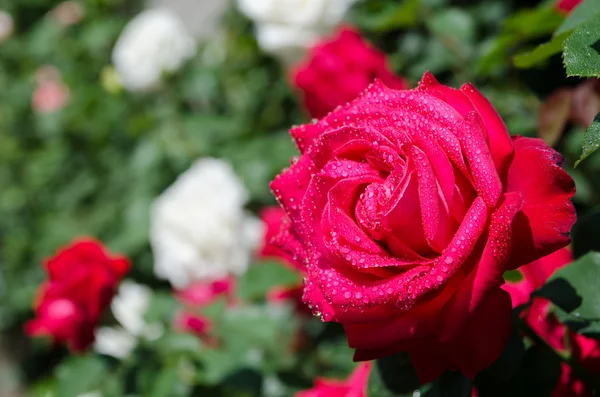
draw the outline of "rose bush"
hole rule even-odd
[[[596,340],[576,333],[569,330],[566,325],[562,324],[552,312],[551,303],[544,298],[534,297],[530,306],[521,314],[531,329],[554,349],[563,352],[567,351],[588,373],[595,375],[600,374],[600,347]],[[508,282],[503,287],[511,296],[513,308],[530,302],[531,293],[541,288],[555,271],[569,264],[572,260],[572,255],[570,249],[564,248],[552,254],[524,266],[520,270],[524,279],[517,282]],[[561,375],[552,393],[552,397],[590,397],[594,395],[591,385],[583,382],[569,364],[561,362]]]
[[[103,311],[109,306],[121,279],[129,269],[129,260],[121,256],[111,256],[99,242],[89,239],[81,239],[62,249],[53,257],[47,260],[45,265],[49,280],[41,286],[35,310],[37,317],[26,324],[25,331],[32,336],[50,335],[56,343],[67,343],[74,352],[84,351],[93,344],[95,328]]]
[[[305,63],[298,65],[293,73],[294,84],[299,88],[303,95],[305,105],[311,116],[317,118],[323,117],[338,106],[346,103],[354,99],[376,79],[379,79],[390,88],[399,89],[408,88],[404,80],[396,75],[388,68],[386,54],[372,47],[362,39],[360,33],[349,28],[342,28],[334,38],[321,42],[312,48]]]
[[[358,98],[314,124],[300,126],[291,131],[302,156],[272,182],[272,190],[291,221],[279,236],[284,249],[306,265],[304,300],[322,320],[342,323],[357,360],[367,360],[407,350],[422,382],[433,380],[447,369],[458,369],[470,378],[493,362],[503,350],[511,328],[511,303],[509,295],[501,289],[503,273],[551,253],[569,244],[569,231],[576,218],[571,199],[575,191],[573,180],[560,166],[563,158],[540,139],[510,137],[502,120],[487,99],[468,83],[458,90],[440,84],[427,72],[416,90],[395,91],[377,81]]]

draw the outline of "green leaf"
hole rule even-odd
[[[562,51],[563,45],[566,39],[571,35],[572,31],[567,31],[560,35],[554,37],[550,42],[544,43],[536,47],[535,49],[517,54],[513,59],[514,65],[519,68],[530,68],[541,63],[553,55],[557,54]]]
[[[277,286],[291,286],[301,284],[300,276],[294,271],[278,262],[266,262],[256,264],[250,267],[249,271],[242,277],[240,278],[237,291],[239,297],[243,300],[263,300],[270,289]]]
[[[587,21],[597,13],[600,12],[600,3],[596,0],[586,0],[581,3],[571,12],[567,18],[554,33],[554,37],[562,34],[565,32],[572,30],[582,23]]]
[[[418,21],[418,16],[420,8],[419,0],[406,0],[396,4],[390,3],[390,7],[386,7],[380,12],[370,14],[366,12],[356,12],[356,21],[359,26],[363,26],[365,29],[381,33],[388,32],[396,29],[415,25]]]
[[[463,46],[474,39],[476,28],[475,22],[470,14],[463,10],[458,8],[449,8],[435,14],[434,16],[426,21],[428,28],[434,33],[443,38],[447,45],[454,46]]]
[[[187,390],[188,388],[180,381],[177,367],[169,367],[171,368],[166,368],[156,375],[149,397],[182,397],[188,395]]]
[[[596,13],[591,19],[577,27],[571,36],[566,39],[564,46],[563,60],[566,67],[568,76],[591,77],[600,77],[600,13]]]
[[[534,38],[544,36],[548,34],[553,33],[563,20],[563,16],[557,12],[551,7],[539,7],[541,8],[527,9],[523,10],[513,15],[505,21],[503,28],[504,33],[509,33],[518,34],[521,39]]]
[[[582,153],[580,158],[575,162],[574,167],[576,167],[585,159],[594,152],[600,147],[600,112],[594,119],[594,120],[585,133],[582,148]]]
[[[597,293],[600,289],[600,253],[595,252],[591,252],[567,266],[559,270],[552,276],[544,287],[535,293],[538,296],[543,296],[549,299],[555,304],[575,318],[583,320],[594,321],[600,320],[600,294]]]
[[[106,376],[106,367],[102,360],[96,356],[85,356],[83,357],[73,357],[63,363],[56,371],[56,375],[58,382],[57,395],[63,397],[75,397],[81,394],[94,391],[102,384],[104,376]]]

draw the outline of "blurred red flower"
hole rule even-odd
[[[396,89],[403,89],[408,88],[404,80],[390,71],[387,65],[385,53],[374,48],[364,41],[359,33],[349,28],[342,28],[333,39],[323,41],[311,49],[308,60],[297,67],[293,74],[294,83],[303,93],[305,105],[312,117],[317,118],[323,117],[338,106],[343,105],[354,99],[376,79],[380,79],[386,86]]]
[[[94,330],[104,309],[110,305],[118,284],[130,267],[128,259],[122,256],[111,256],[102,244],[92,239],[79,239],[59,250],[55,256],[47,260],[45,265],[49,278],[40,288],[39,297],[35,305],[36,318],[26,323],[25,332],[31,336],[47,335],[52,337],[56,343],[67,343],[74,352],[82,352],[92,345],[95,339]]]
[[[571,12],[574,9],[581,3],[581,0],[559,0],[556,4],[557,9],[560,11],[567,13]]]

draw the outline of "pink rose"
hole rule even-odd
[[[351,347],[356,348],[355,360],[368,360],[407,350],[422,382],[430,381],[449,369],[458,369],[471,378],[498,358],[507,341],[511,325],[511,297],[501,289],[503,273],[554,252],[569,243],[569,231],[577,216],[570,200],[576,190],[572,179],[560,166],[563,158],[540,139],[510,136],[502,120],[487,99],[469,83],[456,90],[440,84],[427,72],[416,90],[393,91],[377,81],[358,98],[315,124],[304,125],[291,130],[302,156],[272,182],[272,189],[290,220],[279,239],[284,249],[307,265],[304,299],[323,320],[343,323]]]
[[[185,305],[185,309],[180,311],[175,315],[174,324],[175,329],[185,332],[190,332],[208,341],[208,334],[212,326],[210,320],[203,315],[201,310],[221,297],[225,297],[231,305],[234,300],[235,281],[232,277],[223,278],[209,283],[205,282],[198,282],[182,290],[175,292],[176,298]]]
[[[121,279],[129,269],[129,261],[123,256],[111,256],[99,242],[89,239],[81,239],[62,249],[53,257],[44,263],[50,279],[41,286],[35,310],[36,318],[28,322],[25,327],[26,333],[31,336],[49,335],[58,343],[67,343],[74,352],[83,352],[92,345],[95,339],[94,331],[102,313],[110,304]]]
[[[304,391],[299,392],[294,396],[299,397],[367,397],[367,393],[366,393],[368,381],[372,367],[370,363],[360,363],[347,380],[343,381],[324,379],[316,379],[314,388]]]
[[[312,117],[323,117],[338,106],[343,105],[354,99],[376,79],[379,79],[390,88],[401,89],[407,88],[406,84],[402,78],[396,76],[388,68],[385,54],[367,44],[362,38],[358,32],[348,28],[342,28],[333,39],[321,42],[310,51],[308,60],[303,64],[298,66],[294,72],[294,83],[303,93],[305,105]]]

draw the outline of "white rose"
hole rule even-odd
[[[196,281],[208,281],[234,274],[239,275],[246,271],[254,250],[260,242],[262,225],[259,220],[245,212],[243,208],[247,200],[247,192],[229,164],[218,159],[203,159],[198,161],[188,170],[154,202],[151,212],[150,240],[154,254],[155,272],[158,277],[169,280],[175,288],[182,289]]]
[[[194,39],[185,29],[182,23],[173,12],[162,9],[153,9],[142,12],[138,15],[125,27],[113,49],[112,57],[115,68],[123,85],[130,91],[144,91],[154,88],[159,85],[164,72],[176,72],[196,51],[196,43]]]
[[[120,286],[118,293],[113,300],[111,304],[111,309],[114,316],[120,325],[112,327],[107,326],[98,328],[96,332],[95,350],[100,353],[118,358],[123,358],[127,357],[137,344],[139,337],[145,337],[149,339],[156,339],[163,330],[157,330],[159,324],[147,324],[144,318],[144,316],[150,305],[152,294],[151,290],[146,286],[130,281],[123,281]]]
[[[312,46],[322,36],[326,34],[341,21],[346,12],[356,0],[238,0],[239,9],[246,15],[255,22],[257,31],[257,41],[263,50],[279,57],[283,60],[290,63],[295,62],[302,56],[304,50]]]

